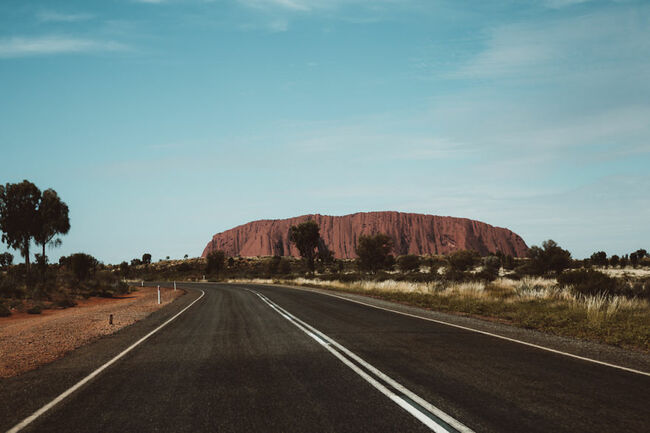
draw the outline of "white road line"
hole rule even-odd
[[[53,400],[45,405],[28,417],[7,431],[7,433],[15,433],[20,431],[46,412],[62,401],[98,375],[107,368],[168,324],[179,316],[198,301],[205,295],[205,291],[198,289],[203,293],[199,297],[175,315],[123,351],[68,389]]]
[[[445,427],[437,423],[433,419],[403,398],[396,394],[342,355],[335,347],[342,351],[371,372],[446,423],[459,432],[466,433],[472,433],[472,430],[406,388],[376,368],[359,357],[337,342],[310,325],[299,319],[263,295],[254,291],[249,290],[282,316],[320,344],[342,362],[383,394],[405,410],[436,433],[449,433]]]
[[[573,358],[625,371],[650,377],[650,373],[626,367],[597,360],[535,344],[496,334],[480,330],[435,319],[424,317],[417,315],[387,308],[333,294],[319,291],[309,290],[293,286],[283,285],[280,287],[284,287],[333,297],[347,301],[390,312],[453,327],[493,337],[520,344]]]

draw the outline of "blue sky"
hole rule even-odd
[[[650,246],[650,4],[646,1],[546,0],[532,1],[338,0],[164,0],[42,1],[2,0],[0,12],[0,183],[31,180],[42,189],[53,187],[70,207],[72,228],[60,248],[48,252],[56,260],[62,254],[84,251],[112,264],[151,252],[154,258],[198,256],[212,234],[255,219],[282,218],[308,213],[341,215],[358,211],[391,210],[468,217],[514,230],[531,246],[551,238],[580,258],[600,249],[616,255]]]

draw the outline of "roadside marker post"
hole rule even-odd
[[[176,281],[174,281],[174,291],[176,291]]]
[[[113,314],[110,314],[109,317],[109,325],[113,325]]]
[[[141,281],[141,287],[143,287],[144,283],[144,281]]]
[[[161,297],[160,286],[157,286],[158,303],[159,304],[161,304]]]

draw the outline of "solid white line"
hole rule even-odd
[[[45,405],[28,417],[7,431],[7,433],[15,433],[20,431],[39,417],[73,393],[88,382],[94,378],[107,368],[150,337],[179,316],[198,301],[205,295],[204,291],[199,289],[203,294],[175,315],[120,353],[71,387],[50,402]]]
[[[309,290],[293,286],[283,285],[280,286],[289,288],[333,297],[374,308],[391,312],[411,317],[457,328],[486,335],[535,348],[589,362],[594,363],[621,370],[650,377],[650,373],[626,367],[597,360],[535,344],[496,334],[468,327],[447,322],[441,320],[424,317],[417,315],[387,308],[333,294],[319,291]]]
[[[259,293],[251,291],[283,317],[307,334],[374,387],[436,433],[449,433],[446,429],[398,395],[372,377],[338,352],[331,346],[336,346],[373,373],[379,376],[390,385],[394,387],[457,430],[464,433],[469,433],[473,431],[451,417],[389,377],[373,366],[354,354],[331,338],[315,328],[294,316],[286,310]]]

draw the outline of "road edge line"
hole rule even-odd
[[[256,295],[264,302],[284,318],[313,339],[365,380],[372,386],[433,431],[439,433],[448,432],[448,430],[399,396],[351,362],[331,346],[341,349],[348,355],[353,354],[353,359],[386,382],[400,391],[409,391],[406,395],[410,398],[417,396],[416,402],[456,430],[456,431],[469,433],[473,431],[463,424],[425,400],[359,357],[336,341],[322,332],[298,318],[265,296],[248,288],[251,293]],[[429,409],[435,407],[435,412]],[[422,406],[421,402],[427,403]],[[395,387],[394,383],[400,386]],[[444,416],[440,417],[441,412]]]
[[[17,433],[45,413],[97,376],[103,371],[157,332],[179,316],[197,302],[204,297],[205,293],[202,289],[197,289],[201,291],[201,295],[172,317],[124,350],[69,388],[54,399],[20,422],[5,433]]]
[[[384,307],[374,305],[361,301],[330,293],[326,293],[318,290],[310,290],[301,287],[285,285],[279,285],[277,286],[329,296],[370,307],[395,313],[415,318],[474,332],[489,336],[524,345],[542,350],[609,367],[625,371],[650,377],[650,373],[590,358],[535,344],[497,334],[439,320],[425,317]],[[256,284],[262,286],[273,287],[273,285],[264,284]],[[255,284],[257,283],[244,283],[247,284]]]

